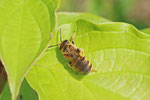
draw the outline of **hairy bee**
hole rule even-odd
[[[84,55],[84,53],[83,49],[79,48],[77,48],[74,44],[74,36],[72,36],[72,42],[69,42],[68,40],[64,40],[63,42],[61,36],[61,29],[60,31],[60,39],[62,42],[59,44],[59,47],[61,51],[65,58],[69,60],[68,66],[71,68],[76,72],[77,72],[77,70],[81,73],[85,73],[83,74],[89,73],[92,69],[92,71],[96,71],[96,70],[92,68],[92,64],[87,59]]]

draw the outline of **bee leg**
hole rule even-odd
[[[76,52],[83,57],[84,57],[84,50],[80,48],[77,48]]]
[[[78,73],[77,72],[77,68],[76,70],[70,61],[68,64],[68,65],[72,70],[76,72],[77,75]]]
[[[74,44],[75,44],[74,40],[75,34],[75,32],[72,36],[72,41],[71,39],[73,45]]]
[[[72,39],[72,44],[75,44],[73,40]]]
[[[97,70],[93,68],[90,70],[93,72],[97,72]]]

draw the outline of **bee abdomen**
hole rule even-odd
[[[82,65],[80,70],[82,73],[86,73],[90,72],[91,68],[92,68],[92,64],[87,60],[86,62],[83,62],[83,67]]]
[[[77,68],[78,71],[82,73],[86,73],[90,72],[91,68],[92,68],[92,64],[84,57],[78,56],[79,57],[75,57],[73,61],[73,65]]]
[[[84,73],[89,73],[90,72],[92,68],[92,66],[91,62],[89,66],[88,64],[88,68],[87,66],[86,70],[84,70]]]

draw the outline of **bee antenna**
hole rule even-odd
[[[48,48],[60,45],[58,44],[54,45],[52,45],[48,47]]]
[[[62,38],[61,29],[60,27],[60,40],[62,43]]]

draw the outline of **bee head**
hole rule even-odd
[[[60,45],[60,50],[67,44],[70,42],[67,40],[65,40],[61,42]]]

